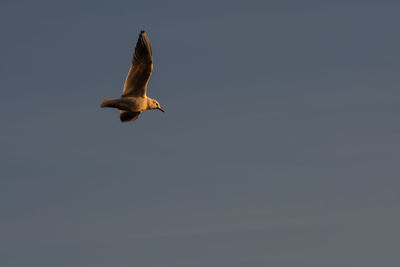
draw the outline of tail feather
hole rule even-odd
[[[111,98],[104,98],[102,103],[101,106],[102,108],[109,107],[115,107],[116,102],[117,104],[117,99]]]
[[[107,107],[112,108],[116,108],[122,110],[129,110],[131,105],[131,102],[127,99],[122,99],[108,98],[104,98],[104,99],[101,105],[102,108]]]

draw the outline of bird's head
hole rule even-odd
[[[157,109],[163,112],[165,112],[161,107],[159,103],[157,103],[159,102],[153,99],[149,99],[150,101],[148,103],[149,109]]]

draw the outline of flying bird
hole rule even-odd
[[[101,107],[116,108],[120,110],[120,120],[123,122],[130,122],[136,120],[143,111],[157,109],[164,112],[159,103],[154,99],[147,97],[146,92],[147,87],[153,68],[153,61],[151,48],[149,39],[145,31],[141,31],[136,46],[132,59],[132,62],[124,84],[123,92],[121,98],[104,98]]]

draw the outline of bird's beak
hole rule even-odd
[[[160,107],[158,108],[156,108],[163,112],[166,112]]]

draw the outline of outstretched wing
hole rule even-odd
[[[131,66],[125,81],[122,97],[130,96],[143,97],[146,95],[146,88],[152,72],[153,66],[152,52],[151,49],[150,42],[145,32],[141,31],[139,38],[136,45],[135,51],[133,55],[132,62]]]
[[[142,112],[137,112],[123,111],[124,110],[120,111],[120,118],[121,122],[129,122],[133,121],[137,119],[141,113]]]

